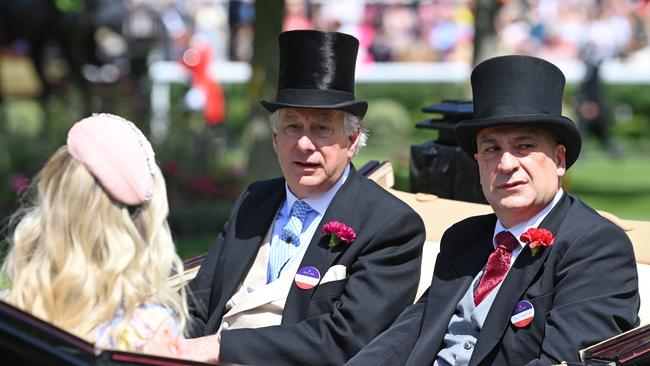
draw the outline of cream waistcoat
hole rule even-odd
[[[283,310],[290,289],[294,282],[294,277],[309,245],[304,245],[291,261],[287,270],[276,280],[268,284],[266,283],[272,225],[267,233],[251,268],[239,288],[226,304],[219,332],[223,329],[256,328],[277,325],[281,324]]]

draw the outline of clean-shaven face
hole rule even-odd
[[[276,129],[273,133],[273,139],[274,149],[277,155],[280,167],[292,193],[301,198],[329,190],[340,178],[354,155],[360,134],[358,129],[350,135],[346,135],[344,127],[344,112],[339,110],[302,108],[283,108],[278,111]]]
[[[550,133],[538,128],[507,126],[482,129],[476,137],[477,151],[475,158],[478,163],[481,183],[484,195],[503,224],[508,227],[529,219],[550,203],[561,186],[561,179],[566,169],[566,147],[558,143]]]

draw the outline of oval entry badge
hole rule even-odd
[[[295,283],[299,288],[304,290],[308,290],[314,287],[319,283],[320,279],[320,273],[317,268],[311,266],[307,266],[299,269],[295,276]]]
[[[523,328],[531,323],[534,317],[534,308],[530,301],[522,300],[517,302],[514,308],[511,318],[511,323],[515,326],[519,328]]]

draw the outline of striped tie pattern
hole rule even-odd
[[[269,283],[278,278],[282,269],[286,263],[296,252],[300,244],[300,234],[302,233],[303,225],[309,213],[313,209],[305,202],[299,199],[293,205],[290,211],[290,218],[286,225],[282,228],[280,235],[280,241],[271,246],[269,261],[267,280]]]
[[[293,205],[290,214],[290,219],[283,229],[281,239],[288,243],[297,246],[301,243],[300,242],[299,237],[302,231],[302,227],[305,219],[307,215],[311,208],[308,204],[301,200],[297,200]]]

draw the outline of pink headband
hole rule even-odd
[[[155,159],[153,150],[149,142],[142,133],[133,123],[122,118],[111,114],[95,114],[75,123],[68,133],[67,140],[67,148],[69,152],[75,159],[83,164],[100,183],[103,188],[115,199],[126,205],[139,205],[149,200],[153,193]]]

